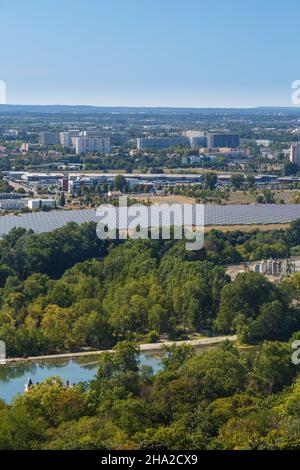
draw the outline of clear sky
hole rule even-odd
[[[7,102],[17,104],[87,104],[109,106],[152,106],[237,107],[267,105],[291,105],[291,82],[300,78],[299,44],[300,28],[300,0],[14,0],[0,0],[0,79],[7,83]]]

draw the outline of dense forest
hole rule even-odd
[[[6,342],[8,356],[21,356],[70,351],[77,351],[85,347],[104,349],[111,347],[121,340],[156,341],[162,333],[172,339],[184,338],[190,333],[208,332],[212,334],[237,332],[241,342],[252,343],[263,340],[287,340],[294,331],[300,330],[300,311],[298,304],[300,275],[296,273],[279,284],[272,283],[263,276],[254,272],[241,274],[232,282],[226,274],[225,265],[249,259],[258,259],[271,256],[285,256],[289,253],[297,253],[300,245],[300,223],[296,220],[288,230],[263,233],[258,231],[248,233],[236,232],[226,234],[212,230],[207,236],[204,248],[197,252],[186,251],[184,241],[133,240],[108,242],[99,240],[96,236],[94,223],[79,225],[72,223],[50,233],[38,234],[20,229],[14,229],[0,241],[0,338]]]

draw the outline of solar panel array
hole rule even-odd
[[[0,217],[0,237],[1,237],[10,231],[13,227],[21,227],[29,230],[30,229],[37,233],[49,232],[61,227],[70,222],[74,222],[80,224],[86,222],[96,221],[96,215],[95,210],[75,210],[69,211],[61,210],[63,211],[55,210],[55,211],[31,213],[18,216],[12,215],[7,215]]]
[[[281,204],[283,205],[271,204],[263,204],[259,205],[209,205],[205,206],[205,225],[225,225],[270,224],[287,223],[300,218],[300,205],[293,204],[289,205]]]
[[[269,224],[288,223],[300,217],[300,205],[289,205],[264,204],[260,205],[206,205],[204,213],[205,225],[230,225]],[[74,222],[80,224],[86,222],[97,221],[96,210],[74,210],[70,211],[64,210],[54,210],[56,211],[31,213],[18,216],[12,215],[8,215],[0,216],[0,238],[15,227],[22,227],[26,229],[31,229],[37,233],[49,232],[63,226],[69,222]]]

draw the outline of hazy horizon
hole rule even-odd
[[[283,105],[282,106],[272,105],[242,106],[178,106],[172,105],[168,106],[162,105],[152,105],[147,106],[141,105],[110,105],[78,104],[52,103],[9,103],[1,104],[0,102],[0,108],[9,107],[77,107],[113,109],[166,109],[209,110],[243,110],[266,109],[284,109],[299,110],[300,112],[300,107],[296,105],[287,106]]]

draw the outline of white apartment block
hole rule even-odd
[[[97,152],[101,153],[110,154],[111,149],[110,142],[110,138],[106,137],[77,137],[75,140],[76,150],[76,154],[84,154]]]
[[[290,162],[295,163],[299,165],[300,165],[300,142],[296,142],[291,145],[290,152]]]
[[[79,135],[79,131],[75,130],[72,130],[68,131],[60,132],[60,142],[63,147],[70,147],[75,146],[76,141],[75,140]]]

